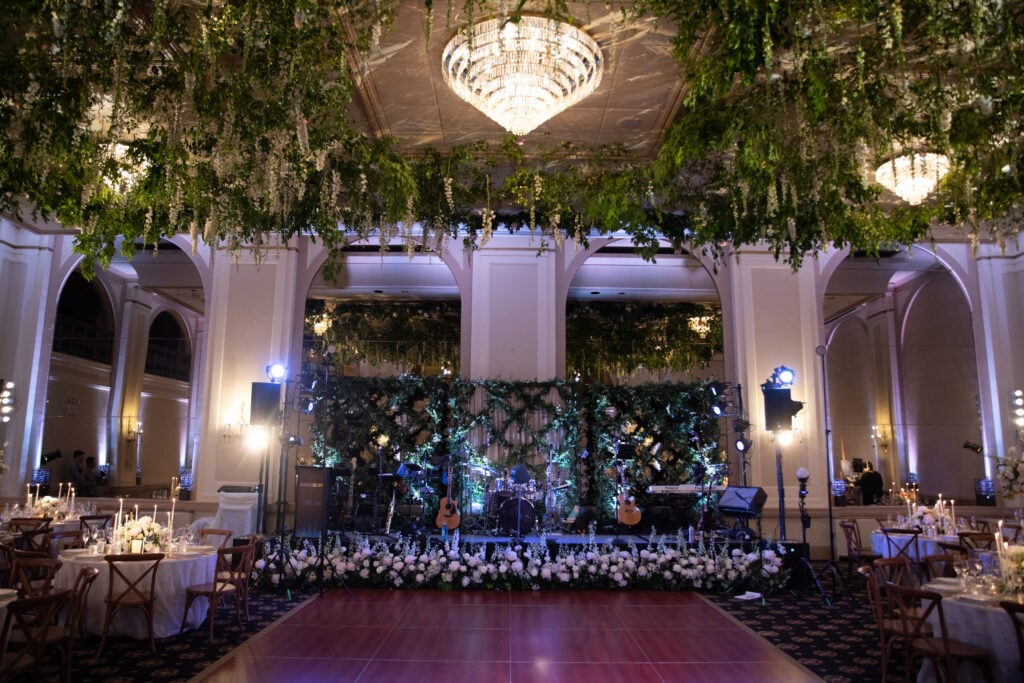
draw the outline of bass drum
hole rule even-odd
[[[500,510],[503,504],[514,496],[513,491],[503,490],[496,490],[490,494],[485,503],[485,513],[488,518],[496,522],[498,518]]]
[[[534,506],[531,502],[521,497],[515,497],[504,501],[501,505],[498,515],[498,527],[507,533],[520,535],[528,533],[532,530],[536,520]]]

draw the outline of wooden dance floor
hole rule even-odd
[[[348,681],[360,682],[543,682],[720,682],[724,683],[820,681],[818,677],[696,593],[639,591],[487,592],[354,589],[352,598],[343,589],[333,589],[312,599],[236,649],[195,679],[204,683]]]

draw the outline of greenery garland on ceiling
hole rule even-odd
[[[424,482],[433,482],[433,492],[409,479],[397,485],[399,502],[421,502],[436,509],[440,474],[452,457],[457,491],[472,490],[478,497],[483,495],[483,482],[473,474],[488,469],[496,476],[522,463],[541,486],[546,481],[570,484],[563,505],[586,504],[600,508],[606,516],[613,515],[617,478],[609,474],[621,442],[634,445],[637,455],[626,467],[625,479],[643,505],[651,500],[644,491],[650,483],[671,484],[695,482],[723,457],[718,451],[719,425],[710,412],[714,382],[613,387],[561,381],[535,382],[445,380],[440,378],[377,378],[333,376],[319,403],[311,427],[315,464],[348,466],[353,457],[356,462],[355,486],[362,495],[377,491],[378,473],[395,474],[402,463],[423,474]],[[543,500],[534,503],[543,512]]]
[[[337,256],[348,241],[374,235],[433,247],[441,239],[460,237],[468,248],[481,245],[499,224],[545,230],[557,244],[569,236],[584,243],[590,234],[627,231],[642,255],[653,258],[660,233],[677,246],[720,257],[728,247],[765,241],[793,265],[830,244],[868,250],[927,238],[937,221],[959,227],[974,243],[990,234],[1002,245],[1021,225],[1024,106],[1024,7],[1020,2],[916,0],[621,0],[624,21],[650,14],[676,27],[676,54],[687,85],[687,98],[653,165],[623,149],[520,146],[510,138],[500,145],[472,145],[408,158],[391,141],[365,139],[342,114],[351,103],[360,57],[372,54],[394,20],[398,0],[207,0],[35,0],[0,4],[0,20],[7,29],[0,55],[0,210],[39,212],[79,231],[76,247],[86,258],[85,271],[162,237],[188,230],[195,241],[261,253],[269,236],[311,235]],[[870,177],[870,168],[908,150],[941,152],[952,158],[953,170],[928,202],[890,210]],[[582,24],[566,0],[513,4],[511,18],[527,9]],[[446,17],[495,15],[507,3],[488,0],[451,1]],[[427,0],[427,32],[435,20],[433,3]]]
[[[639,369],[685,371],[706,365],[724,350],[721,314],[719,306],[682,302],[587,302],[569,301],[566,315],[566,363],[569,375],[590,379],[608,375],[627,375]],[[334,363],[343,370],[355,362],[365,362],[377,367],[396,366],[416,375],[447,373],[457,375],[459,371],[460,305],[458,301],[367,301],[333,302],[311,299],[306,301],[305,334],[309,346],[318,338],[335,346]]]

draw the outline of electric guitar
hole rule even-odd
[[[446,527],[450,531],[459,527],[461,520],[457,502],[452,496],[452,467],[450,459],[447,470],[447,477],[448,481],[446,497],[442,498],[439,505],[439,510],[436,519],[436,524],[437,528],[441,528]]]
[[[617,518],[620,523],[629,526],[633,526],[637,524],[641,521],[642,513],[636,506],[634,497],[628,495],[625,479],[624,467],[620,465],[619,468],[621,492],[618,497],[618,503]]]

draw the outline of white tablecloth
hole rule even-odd
[[[215,573],[216,553],[204,552],[190,555],[165,557],[158,568],[155,591],[157,595],[154,613],[154,637],[165,637],[178,634],[188,586],[211,582]],[[93,566],[100,570],[89,594],[83,619],[88,633],[102,634],[106,609],[105,600],[109,583],[109,568],[102,555],[78,555],[60,557],[63,563],[56,576],[55,587],[59,590],[73,588],[75,578],[83,566]],[[108,635],[128,636],[141,639],[148,639],[145,615],[139,608],[120,609],[114,616]],[[207,599],[196,599],[190,608],[185,628],[197,628],[204,621],[208,607]],[[124,564],[121,570],[132,579],[141,574],[143,568]]]
[[[917,554],[915,559],[921,560],[929,555],[941,554],[947,552],[938,544],[942,542],[959,544],[959,536],[942,536],[930,537],[920,534],[917,539]],[[876,530],[871,533],[872,550],[884,557],[891,557],[892,553],[884,535],[881,531]],[[901,536],[897,536],[897,541],[904,540]],[[914,556],[913,550],[909,553]]]
[[[1010,618],[997,602],[981,603],[955,597],[944,597],[942,604],[948,637],[982,647],[992,653],[992,663],[996,683],[1019,683],[1021,677],[1019,652]],[[958,680],[962,683],[970,683],[984,680],[979,669],[974,665],[965,663],[960,667]],[[924,663],[917,679],[919,683],[936,681],[934,669],[928,661]],[[933,613],[929,618],[929,622],[937,631],[938,625],[937,614]]]

